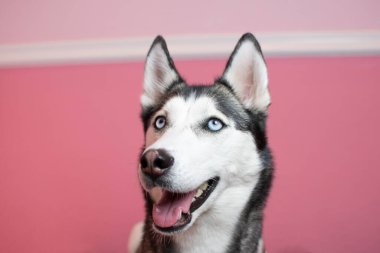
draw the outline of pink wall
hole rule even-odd
[[[143,218],[143,203],[136,176],[136,160],[143,137],[138,115],[143,63],[118,64],[14,69],[0,69],[0,252],[15,253],[65,252],[124,253],[131,225]],[[380,158],[377,146],[380,140],[379,98],[380,57],[360,58],[328,58],[268,59],[273,103],[270,110],[269,135],[276,159],[276,180],[266,213],[265,236],[269,253],[294,253],[327,252],[335,253],[378,252],[380,248],[380,221],[379,176]],[[224,61],[180,61],[178,67],[190,81],[210,81],[223,70]]]
[[[98,0],[69,0],[65,1],[43,0],[26,1],[22,0],[1,0],[0,6],[0,44],[7,43],[22,43],[57,40],[130,37],[135,36],[153,36],[159,33],[163,34],[216,33],[275,31],[357,30],[370,29],[380,29],[380,20],[379,16],[380,0],[331,0],[308,1],[303,0],[281,1],[272,0],[258,1],[247,0],[237,1],[205,1],[199,0],[187,1],[165,0],[161,1],[113,0],[106,1]]]

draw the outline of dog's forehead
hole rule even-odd
[[[173,91],[161,109],[164,110],[173,117],[184,118],[185,115],[191,119],[198,120],[203,120],[208,117],[218,117],[223,120],[233,123],[239,129],[244,130],[248,128],[250,117],[236,97],[230,90],[221,85],[212,85],[210,86],[185,86],[185,88]]]
[[[211,97],[203,96],[197,96],[194,94],[191,95],[186,97],[182,96],[174,96],[169,99],[165,104],[162,109],[169,114],[173,116],[189,116],[195,119],[217,114],[222,114],[217,108],[217,104],[215,100]]]

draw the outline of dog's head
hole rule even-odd
[[[227,188],[251,185],[263,167],[260,151],[266,148],[265,121],[270,99],[266,65],[259,45],[253,34],[245,34],[238,42],[221,77],[209,86],[190,86],[181,78],[170,56],[164,39],[159,36],[155,39],[149,51],[145,64],[144,89],[141,99],[142,113],[145,135],[145,145],[140,157],[139,176],[142,187],[147,194],[150,205],[148,216],[153,222],[153,228],[159,233],[168,235],[183,231],[194,225],[199,218],[213,208],[218,201],[227,201],[221,197]]]

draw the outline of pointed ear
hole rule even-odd
[[[221,79],[226,81],[236,94],[246,109],[257,110],[266,113],[267,109],[270,104],[270,96],[268,88],[268,79],[266,66],[259,43],[253,35],[248,32],[241,37],[229,59],[223,75]]]
[[[156,104],[159,100],[173,84],[183,80],[178,73],[171,58],[165,41],[162,36],[157,36],[154,41],[148,53],[147,58],[145,63],[144,78],[144,84],[143,93],[141,97],[141,103],[143,110],[148,108]]]

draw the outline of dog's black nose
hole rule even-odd
[[[141,158],[140,161],[141,168],[143,172],[144,173],[154,179],[160,176],[168,169],[172,166],[174,162],[174,158],[170,155],[169,155],[167,151],[163,149],[153,149],[144,153]]]

